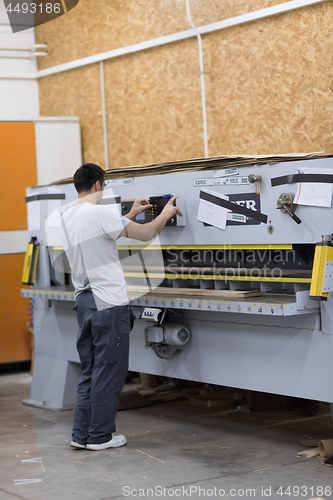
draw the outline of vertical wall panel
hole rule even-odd
[[[27,213],[25,201],[25,188],[37,184],[36,165],[35,134],[34,123],[30,122],[0,122],[0,151],[1,179],[3,188],[0,200],[0,230],[18,230],[27,229]]]
[[[24,260],[24,254],[17,254],[15,255],[0,255],[0,347],[0,363],[28,360],[31,358],[31,335],[26,326],[27,320],[27,300],[20,297],[22,271]]]
[[[37,171],[38,185],[45,185],[73,175],[75,171],[82,163],[81,136],[81,130],[77,119],[67,118],[63,120],[48,118],[50,119],[42,119],[35,122],[36,151],[37,159]]]
[[[24,254],[9,255],[9,245],[6,249],[6,239],[10,238],[10,233],[19,230],[27,229],[27,213],[25,200],[26,192],[26,187],[37,184],[35,142],[35,130],[33,122],[0,122],[0,151],[1,179],[3,187],[0,202],[0,236],[4,254],[0,256],[0,363],[27,360],[31,359],[31,336],[26,326],[27,318],[26,306],[27,300],[20,297],[21,282],[24,258]]]

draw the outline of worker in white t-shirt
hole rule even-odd
[[[78,385],[77,398],[74,414],[71,446],[75,448],[85,448],[91,450],[99,450],[123,446],[127,442],[125,437],[112,435],[115,430],[115,420],[120,396],[125,380],[128,368],[130,321],[130,313],[123,270],[119,261],[116,240],[120,235],[143,241],[150,241],[161,232],[168,220],[176,214],[182,215],[178,208],[173,205],[175,197],[170,199],[159,216],[148,224],[139,224],[132,221],[136,216],[152,206],[144,199],[136,199],[131,210],[126,216],[120,215],[116,205],[99,205],[102,198],[105,185],[105,171],[96,165],[88,163],[81,166],[74,174],[74,184],[78,194],[78,202],[63,213],[62,220],[62,234],[63,244],[71,267],[76,299],[75,307],[79,326],[77,345],[82,372]]]

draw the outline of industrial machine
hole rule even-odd
[[[129,242],[125,237],[118,240],[119,255],[128,285],[128,295],[136,319],[130,340],[130,370],[245,389],[333,402],[333,309],[331,292],[333,285],[332,207],[333,158],[317,155],[287,157],[223,157],[138,168],[127,168],[106,172],[107,187],[112,187],[118,207],[125,215],[136,197],[146,197],[154,206],[141,222],[147,222],[158,215],[171,194],[175,193],[183,215],[169,221],[157,240],[149,243]],[[24,403],[55,411],[74,407],[80,367],[76,346],[77,322],[74,307],[74,296],[61,242],[56,229],[46,234],[45,221],[67,204],[75,202],[77,196],[71,178],[50,186],[32,187],[27,190],[27,207],[34,224],[28,235],[40,246],[35,282],[32,288],[22,290],[22,296],[34,298],[34,325],[36,354],[30,399]]]

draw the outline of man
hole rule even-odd
[[[127,442],[124,436],[113,436],[120,395],[124,384],[128,368],[128,362],[130,323],[130,313],[123,270],[119,261],[116,240],[119,236],[125,236],[143,241],[149,241],[162,231],[167,221],[176,214],[183,215],[173,204],[175,197],[170,200],[161,213],[154,221],[143,225],[133,222],[136,216],[152,206],[144,199],[136,199],[129,214],[124,217],[120,215],[115,205],[98,205],[102,198],[105,185],[104,170],[97,165],[88,163],[81,166],[74,174],[74,184],[78,194],[78,202],[63,213],[62,220],[62,238],[72,271],[72,279],[75,290],[76,302],[75,306],[79,327],[77,347],[81,363],[82,373],[78,383],[77,400],[74,414],[71,446],[75,448],[85,448],[91,450],[101,450],[123,446]]]

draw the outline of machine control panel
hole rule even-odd
[[[142,224],[148,223],[154,220],[158,216],[159,216],[165,206],[173,195],[167,194],[168,195],[155,196],[151,196],[148,200],[152,207],[146,210],[140,214],[136,216],[134,222]],[[184,213],[181,201],[177,199],[173,202],[174,205],[179,207],[184,216],[180,217],[176,213],[174,217],[173,217],[167,221],[166,226],[185,226]],[[123,216],[129,213],[131,209],[133,204],[133,200],[125,200],[121,202],[121,212]]]

